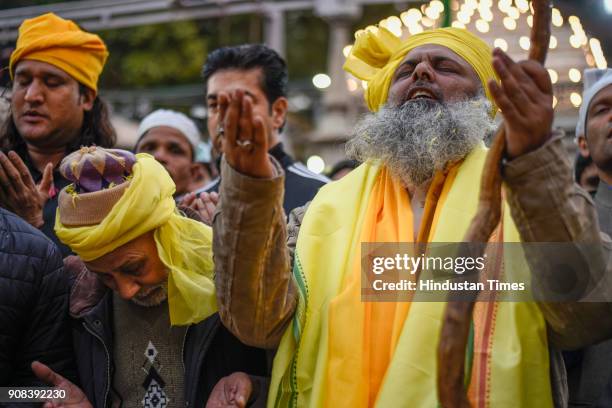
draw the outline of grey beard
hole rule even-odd
[[[363,162],[370,160],[386,166],[394,176],[399,178],[405,186],[420,186],[429,181],[437,171],[444,170],[448,164],[459,161],[466,156],[483,140],[495,130],[495,121],[490,116],[491,104],[483,95],[472,99],[445,104],[436,101],[419,99],[408,101],[402,105],[394,107],[385,105],[378,112],[366,114],[357,124],[352,138],[346,144],[347,156]]]
[[[149,307],[157,306],[164,302],[167,298],[167,288],[165,283],[163,283],[150,288],[142,289],[135,295],[131,299],[132,302],[140,306]]]

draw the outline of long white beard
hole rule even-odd
[[[446,166],[467,156],[481,141],[495,130],[495,122],[490,116],[491,104],[483,95],[469,100],[445,104],[436,101],[419,99],[409,101],[398,107],[383,106],[378,112],[367,114],[356,125],[353,138],[347,142],[346,148],[348,156],[360,161],[372,160],[384,165],[407,186],[420,186],[430,180],[437,171],[443,170]]]

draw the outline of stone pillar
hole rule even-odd
[[[351,28],[352,19],[347,16],[335,16],[326,18],[329,25],[328,63],[326,73],[331,77],[331,85],[323,91],[320,106],[315,115],[316,128],[309,136],[311,142],[309,149],[312,153],[307,152],[307,155],[317,152],[324,160],[327,166],[331,166],[344,158],[344,151],[343,142],[347,140],[358,117],[358,104],[354,103],[356,96],[349,92],[347,82],[348,76],[342,67],[345,61],[343,50],[345,46],[353,43]]]
[[[350,21],[346,19],[335,19],[329,22],[330,31],[328,49],[328,74],[331,79],[331,85],[325,90],[323,102],[327,106],[341,105],[345,104],[350,96],[346,81],[347,77],[345,72],[342,68],[345,60],[343,53],[343,47],[351,43]]]
[[[265,43],[279,53],[283,58],[285,55],[285,17],[282,10],[276,8],[272,8],[266,12],[265,33],[264,35]]]

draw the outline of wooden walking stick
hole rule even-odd
[[[460,301],[449,296],[442,326],[438,351],[438,365],[437,386],[439,402],[443,408],[470,408],[465,385],[465,358],[474,305],[479,292],[475,291],[468,294],[469,300],[464,295]],[[501,195],[502,182],[501,169],[501,161],[506,147],[504,127],[502,124],[497,131],[492,145],[487,155],[481,181],[481,189],[477,213],[473,219],[464,240],[468,243],[486,243],[500,221],[502,200]],[[550,40],[551,0],[532,0],[534,18],[531,34],[529,58],[544,64]],[[480,246],[483,253],[487,245]]]

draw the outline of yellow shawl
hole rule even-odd
[[[445,303],[423,302],[382,304],[361,302],[359,264],[361,243],[364,239],[377,242],[413,242],[411,209],[407,193],[385,170],[368,162],[338,182],[325,186],[315,198],[304,217],[297,244],[294,272],[300,295],[298,307],[292,325],[285,334],[275,359],[268,407],[436,407],[436,352]],[[474,406],[511,407],[552,406],[545,321],[535,303],[488,302],[478,303],[474,315],[474,350],[469,395]],[[423,222],[430,218],[431,231],[420,236],[428,242],[460,242],[476,209],[480,176],[487,151],[481,146],[445,176],[437,176],[429,193]],[[506,208],[501,233],[505,242],[519,241],[518,233]],[[506,268],[528,268],[524,259],[504,260]]]

